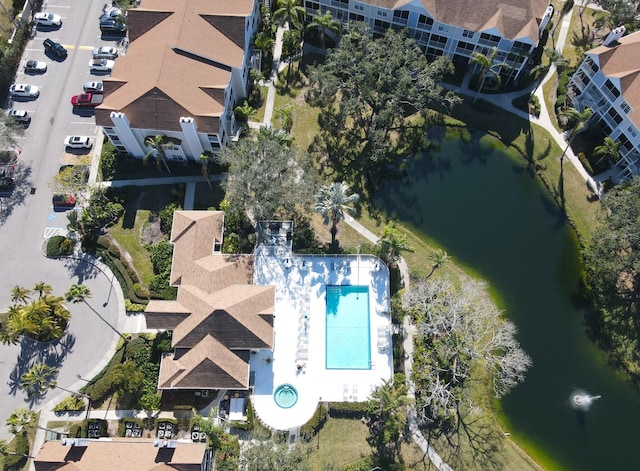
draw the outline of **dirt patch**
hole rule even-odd
[[[155,218],[150,221],[143,227],[141,235],[141,242],[143,246],[156,244],[164,239],[164,235],[161,230],[160,225],[160,218]]]
[[[75,154],[64,152],[59,160],[62,165],[86,165],[88,160],[90,162],[90,155],[88,150],[86,153]]]

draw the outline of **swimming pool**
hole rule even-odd
[[[336,286],[326,285],[326,369],[371,369],[371,364],[369,293],[368,286]]]

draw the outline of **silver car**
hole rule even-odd
[[[7,116],[12,119],[18,122],[23,123],[29,123],[31,119],[31,116],[29,112],[25,110],[13,109],[12,109],[7,112]]]
[[[93,57],[95,58],[114,59],[118,57],[118,53],[117,48],[105,46],[100,47],[96,47],[93,51]]]
[[[26,84],[14,84],[9,87],[9,92],[12,98],[37,98],[39,95],[39,89],[37,86]]]

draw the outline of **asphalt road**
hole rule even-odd
[[[116,40],[106,40],[100,36],[98,25],[104,2],[97,0],[55,0],[46,4],[46,11],[60,15],[64,21],[61,29],[38,29],[26,47],[23,60],[35,59],[47,62],[48,71],[41,75],[24,75],[21,66],[15,83],[29,83],[41,87],[40,97],[34,101],[10,102],[6,106],[31,111],[32,119],[19,143],[22,152],[16,175],[16,186],[11,194],[2,196],[0,208],[0,249],[2,256],[0,283],[0,311],[10,306],[10,289],[16,285],[31,288],[36,282],[43,281],[53,286],[54,294],[62,296],[73,283],[85,283],[94,294],[87,304],[68,304],[72,317],[68,331],[62,342],[49,345],[39,345],[26,341],[17,346],[0,346],[0,439],[10,436],[3,422],[15,408],[29,406],[35,409],[56,396],[63,397],[68,394],[58,390],[51,390],[43,400],[32,402],[17,388],[17,378],[33,364],[42,361],[59,366],[58,384],[69,389],[82,386],[78,376],[85,377],[102,361],[118,336],[107,323],[118,324],[118,308],[109,277],[91,265],[71,260],[48,260],[41,254],[41,246],[46,237],[63,231],[67,223],[66,213],[53,211],[50,182],[60,166],[60,159],[65,150],[63,142],[66,135],[73,134],[96,136],[96,127],[92,113],[82,115],[74,114],[70,101],[71,96],[80,93],[84,82],[101,78],[90,74],[88,65],[93,47],[101,45],[116,46]],[[52,38],[67,47],[69,54],[65,61],[57,61],[45,55],[42,42],[45,38]]]

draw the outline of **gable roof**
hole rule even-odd
[[[636,127],[640,130],[640,62],[637,61],[640,56],[640,31],[621,38],[609,46],[600,46],[588,51],[588,55],[595,55],[600,68],[604,75],[619,79],[620,89],[626,102],[631,106],[632,110],[627,114]]]
[[[213,134],[218,132],[225,104],[225,90],[230,82],[232,68],[241,68],[245,57],[245,21],[252,14],[254,0],[236,0],[229,2],[202,0],[143,0],[141,7],[129,10],[127,20],[130,42],[126,54],[118,59],[111,77],[105,79],[105,95],[103,103],[95,109],[97,125],[112,126],[109,116],[112,111],[125,112],[132,128],[175,131],[181,131],[178,118],[182,116],[193,117],[200,131]],[[119,87],[111,86],[110,82],[118,82]]]
[[[538,27],[550,0],[474,0],[471,8],[468,0],[417,0],[413,1],[401,0],[368,0],[367,3],[389,9],[398,9],[409,4],[421,4],[433,18],[439,22],[464,28],[469,30],[483,32],[494,28],[499,31],[502,37],[513,40],[521,40],[528,37],[533,44],[537,44],[539,35]]]
[[[174,244],[171,283],[178,286],[177,301],[150,301],[145,311],[148,328],[173,330],[172,341],[174,354],[163,357],[160,370],[159,388],[226,389],[247,388],[249,379],[249,353],[251,349],[271,349],[273,345],[273,317],[275,301],[275,286],[253,285],[253,256],[213,253],[214,247],[222,244],[224,213],[219,211],[175,211],[170,240]]]
[[[215,385],[225,389],[248,389],[249,363],[249,352],[232,352],[210,335],[206,335],[202,340],[191,349],[183,350],[178,350],[174,353],[164,357],[161,364],[158,383],[160,389],[204,389],[203,385]],[[205,386],[210,388],[215,386]]]
[[[44,443],[34,460],[36,471],[60,470],[65,471],[90,471],[112,469],[134,469],[140,471],[201,471],[201,466],[206,450],[206,443],[178,443],[176,448],[159,448],[153,446],[153,439],[140,438],[135,440],[120,438],[113,438],[108,440],[91,440],[86,447],[72,447],[64,446],[58,441],[48,441]]]

